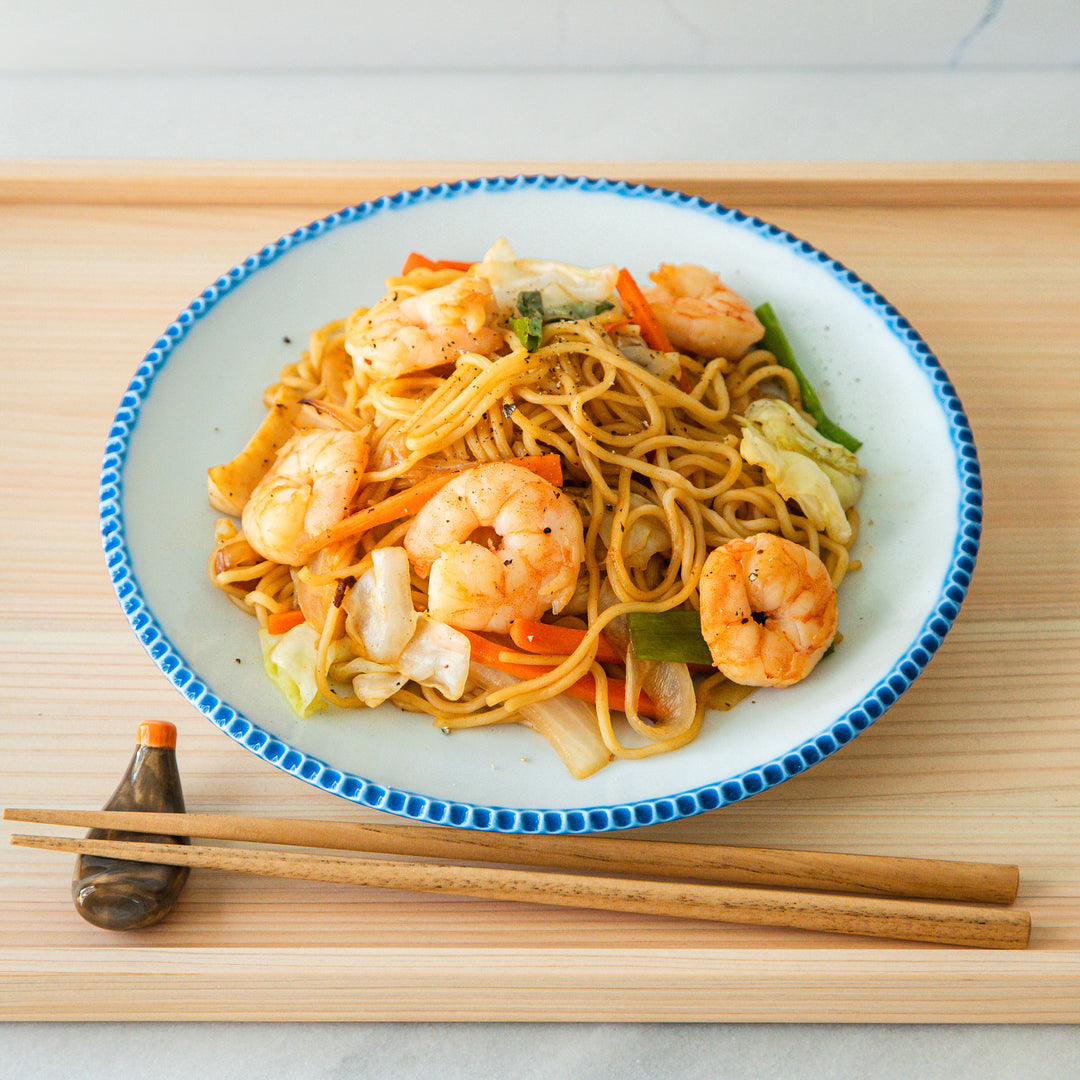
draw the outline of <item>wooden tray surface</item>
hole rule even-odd
[[[866,733],[805,775],[716,813],[648,830],[652,837],[1019,863],[1022,905],[1033,914],[1032,945],[1021,953],[996,953],[851,938],[193,872],[177,912],[153,930],[117,935],[94,929],[77,917],[69,897],[71,858],[9,847],[10,822],[0,837],[0,1018],[18,1019],[1061,1022],[1080,1021],[1080,267],[1080,166],[1054,165],[743,166],[540,163],[256,164],[50,161],[0,163],[0,359],[4,367],[3,578],[0,626],[0,788],[5,806],[100,807],[127,763],[140,719],[173,720],[188,807],[193,810],[370,820],[379,817],[281,774],[221,735],[167,684],[127,626],[106,574],[98,536],[97,481],[103,447],[119,398],[150,344],[203,286],[267,242],[339,207],[423,183],[518,171],[603,175],[650,181],[738,206],[795,232],[858,271],[908,316],[940,358],[964,402],[979,447],[986,493],[984,541],[970,594],[944,646],[909,692]]]

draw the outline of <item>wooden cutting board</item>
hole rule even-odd
[[[940,358],[965,404],[979,448],[986,491],[985,537],[970,594],[945,645],[910,691],[864,735],[801,777],[722,811],[648,830],[651,837],[1019,863],[1021,903],[1034,917],[1030,948],[998,953],[871,940],[193,872],[177,911],[155,929],[118,935],[94,929],[76,915],[69,896],[71,857],[13,848],[0,836],[0,1016],[9,1019],[788,1021],[1078,1022],[1080,1005],[1080,165],[739,166],[542,163],[287,164],[6,162],[0,165],[0,359],[3,365],[3,572],[0,608],[0,789],[4,806],[100,807],[131,756],[137,722],[148,717],[173,721],[189,810],[370,820],[379,816],[320,792],[266,765],[222,735],[167,684],[129,629],[112,592],[98,541],[97,477],[107,432],[122,392],[149,345],[206,284],[272,239],[342,206],[427,182],[519,171],[585,173],[651,181],[732,204],[790,229],[858,271],[908,316]]]

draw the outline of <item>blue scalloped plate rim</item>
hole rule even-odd
[[[827,759],[879,719],[912,684],[938,650],[956,618],[971,581],[982,533],[982,492],[980,468],[971,428],[958,396],[936,356],[904,316],[866,281],[835,259],[791,233],[757,217],[696,196],[646,184],[585,177],[533,174],[468,179],[411,189],[347,207],[284,235],[223,274],[188,305],[150,348],[122,396],[108,436],[101,469],[99,497],[101,539],[107,567],[119,603],[138,640],[170,683],[216,727],[262,760],[326,792],[359,805],[425,823],[485,831],[517,833],[598,833],[673,821],[724,807],[769,789]],[[777,241],[830,274],[876,313],[927,379],[947,423],[960,490],[955,543],[940,592],[910,644],[860,701],[815,735],[763,764],[688,790],[627,802],[565,808],[518,808],[435,797],[369,780],[297,749],[264,729],[211,691],[175,647],[145,601],[131,564],[121,498],[130,440],[155,378],[194,325],[239,285],[295,247],[372,216],[438,200],[521,189],[602,192],[630,199],[653,200],[705,213]]]

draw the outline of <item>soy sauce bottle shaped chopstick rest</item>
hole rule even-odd
[[[72,886],[73,899],[80,915],[95,926],[112,930],[126,930],[150,926],[168,914],[179,896],[188,877],[189,868],[145,863],[81,854],[77,859]],[[176,727],[169,722],[145,722],[139,725],[137,746],[122,780],[104,809],[110,810],[184,813],[185,807],[175,753]],[[87,833],[88,838],[182,844],[190,843],[187,838],[98,829]]]

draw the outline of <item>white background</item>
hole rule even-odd
[[[440,161],[837,161],[1076,160],[1080,146],[1080,0],[589,0],[518,3],[508,0],[386,0],[381,4],[340,0],[192,0],[144,3],[0,0],[0,158],[82,157]],[[0,1030],[0,1076],[5,1078],[284,1077],[301,1080],[378,1076],[458,1078],[771,1077],[809,1079],[917,1076],[924,1080],[977,1080],[1080,1075],[1080,1031],[1064,1026],[583,1025],[8,1025]]]
[[[1080,143],[1080,4],[1075,0],[688,0],[461,0],[385,0],[380,4],[358,0],[203,0],[127,2],[120,0],[3,0],[0,4],[0,156],[82,156],[440,160],[920,160],[1073,158]]]

